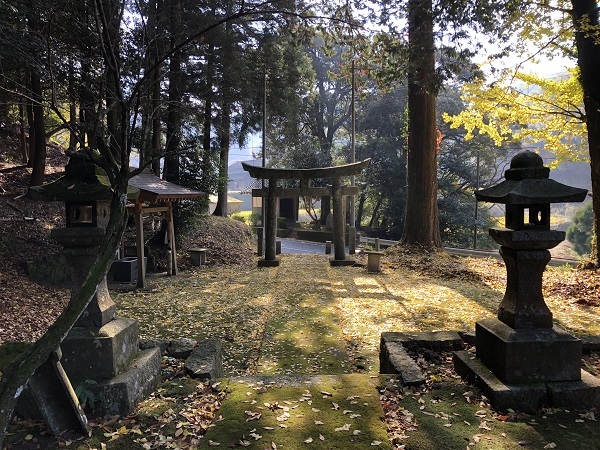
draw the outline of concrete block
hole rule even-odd
[[[381,272],[381,259],[384,254],[383,252],[371,251],[364,251],[368,255],[367,266],[367,270],[370,272]]]
[[[206,265],[206,255],[207,249],[203,248],[191,248],[190,250],[189,248],[190,255],[193,265],[198,266]]]
[[[210,339],[200,342],[187,359],[185,363],[185,370],[191,377],[203,379],[215,379],[223,376],[221,341],[218,339]]]
[[[126,415],[134,411],[138,403],[148,396],[158,385],[160,380],[161,357],[159,348],[154,348],[142,351],[131,361],[126,370],[110,380],[106,380],[95,385],[90,385],[89,389],[96,399],[93,412],[94,416],[99,417],[107,415]]]

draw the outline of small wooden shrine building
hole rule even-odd
[[[168,247],[171,252],[172,260],[171,272],[174,276],[177,272],[177,262],[173,216],[173,202],[180,200],[197,200],[207,195],[203,192],[181,186],[161,179],[152,173],[150,169],[146,169],[129,180],[129,185],[140,189],[140,195],[128,209],[130,213],[134,215],[136,227],[136,243],[138,267],[137,287],[145,287],[146,283],[145,278],[143,218],[143,213],[165,212],[168,226],[167,234],[168,240]]]

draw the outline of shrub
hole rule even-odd
[[[592,233],[594,217],[593,216],[592,202],[588,202],[576,212],[572,219],[572,223],[567,230],[566,237],[568,241],[572,243],[574,251],[578,253],[581,256],[589,255],[591,253],[592,241]]]

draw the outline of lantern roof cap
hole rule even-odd
[[[39,186],[30,188],[30,194],[35,200],[52,201],[72,201],[76,202],[109,200],[112,196],[114,192],[109,179],[105,171],[88,159],[80,157],[74,153],[70,158],[65,169],[65,175],[52,182]],[[139,189],[128,186],[127,199],[136,199],[139,195]]]
[[[505,173],[505,180],[494,186],[474,192],[477,200],[486,202],[517,205],[557,203],[568,202],[582,202],[586,198],[587,190],[569,186],[550,179],[549,175],[550,169],[543,166],[543,159],[535,153],[530,151],[525,151],[518,154],[511,160],[510,167]]]

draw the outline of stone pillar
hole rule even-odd
[[[270,266],[278,266],[279,262],[276,258],[276,245],[277,215],[277,210],[276,206],[277,198],[276,193],[277,183],[277,179],[270,179],[267,200],[267,207],[265,225],[266,229],[265,230],[265,259],[259,260],[258,265],[263,267]]]
[[[354,226],[350,226],[348,235],[349,237],[349,255],[350,253],[352,255],[356,253],[356,227]]]
[[[105,233],[105,229],[94,227],[86,228],[66,227],[68,228],[52,229],[51,236],[63,246],[65,255],[70,268],[71,278],[71,299],[77,296],[82,285],[98,253],[98,247]],[[93,298],[76,323],[74,327],[101,327],[116,317],[116,306],[110,297],[108,290],[106,277],[104,277],[99,284]]]
[[[505,294],[498,311],[498,319],[507,325],[514,329],[553,328],[552,314],[544,300],[542,290],[542,283],[543,273],[547,264],[552,259],[549,250],[519,250],[501,246],[500,253],[506,265],[507,275],[507,284]]]
[[[341,177],[338,176],[333,178],[332,192],[333,206],[333,229],[334,259],[330,260],[330,264],[334,266],[347,265],[355,264],[353,260],[347,260],[345,253],[345,223],[343,199],[341,184]]]

